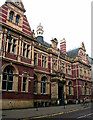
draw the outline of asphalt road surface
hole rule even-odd
[[[93,112],[92,108],[86,108],[81,110],[75,111],[71,111],[67,112],[63,113],[65,112],[61,113],[48,116],[43,117],[45,116],[42,117],[42,115],[40,119],[40,117],[36,118],[30,118],[26,120],[32,120],[30,119],[34,120],[38,119],[36,120],[71,120],[69,119],[78,120],[93,120]]]

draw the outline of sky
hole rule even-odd
[[[57,38],[58,42],[59,42],[58,47],[60,47],[60,39],[61,41],[64,37],[66,41],[66,47],[67,51],[78,47],[80,46],[81,42],[85,42],[84,43],[86,49],[86,53],[90,55],[88,56],[91,56],[91,1],[93,0],[22,0],[23,3],[26,10],[25,16],[26,15],[32,30],[34,29],[35,31],[35,36],[36,34],[37,26],[41,23],[43,27],[44,33],[44,40],[49,43],[51,43],[51,39],[53,38]],[[5,0],[0,0],[0,7],[3,3],[4,5]]]

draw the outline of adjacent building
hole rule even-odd
[[[92,87],[91,70],[91,66],[88,60],[84,43],[81,44],[79,48],[66,52],[66,41],[64,37],[60,42],[60,50],[57,46],[59,41],[55,38],[52,39],[50,44],[45,41],[43,37],[43,33],[44,31],[41,22],[37,28],[37,37],[34,32],[35,31],[32,31],[26,16],[24,14],[26,11],[22,2],[8,2],[8,0],[0,8],[0,61],[1,65],[0,74],[0,88],[2,92],[2,108],[4,109],[17,108],[22,108],[33,107],[37,105],[40,106],[48,106],[51,104],[56,104],[59,99],[60,103],[64,103],[66,99],[69,104],[70,102],[74,103],[77,99],[81,102],[84,97],[88,97],[88,100],[91,101],[92,97]]]

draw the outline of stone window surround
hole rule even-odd
[[[8,52],[8,48],[9,46],[7,45],[11,44],[11,48],[9,53],[11,53],[17,55],[18,47],[18,38],[15,37],[11,35],[11,39],[12,38],[10,43],[9,39],[6,40],[7,42],[6,52]],[[15,51],[14,53],[12,52],[13,46],[14,45],[15,45]],[[13,42],[13,41],[15,38],[16,42],[15,44]]]
[[[18,13],[13,11],[13,10],[9,9],[8,14],[8,19],[7,17],[8,21],[10,17],[10,13],[12,10],[14,13],[13,20],[12,24],[13,23],[17,25],[16,22],[16,16],[19,15],[20,17],[18,26],[21,26],[21,17]],[[10,22],[11,22],[11,21],[10,20]]]
[[[21,56],[28,59],[31,59],[31,45],[28,43],[24,41],[22,43],[22,51]],[[25,56],[23,56],[23,49],[25,49]],[[26,45],[25,48],[23,47],[25,42]],[[28,57],[27,56],[27,51],[29,50]],[[27,47],[29,44],[29,49]]]
[[[48,59],[47,55],[43,54],[41,56],[41,66],[44,68],[48,68]],[[42,58],[43,56],[43,60]],[[45,66],[45,64],[46,64],[46,65]]]

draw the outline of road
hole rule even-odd
[[[38,108],[38,112],[36,108],[20,109],[2,110],[4,111],[2,111],[2,115],[3,119],[1,120],[7,120],[7,117],[10,120],[10,117],[13,120],[13,119],[20,120],[32,120],[37,119],[37,120],[41,119],[41,118],[45,120],[50,120],[48,119],[53,120],[51,119],[60,120],[58,119],[65,120],[63,119],[68,120],[66,119],[70,120],[70,118],[73,118],[75,120],[76,118],[78,119],[85,118],[83,119],[88,118],[86,119],[91,118],[92,118],[93,116],[93,104],[91,103],[89,103],[89,106],[83,106],[80,104],[74,104],[65,106],[65,109],[64,106],[60,106],[48,107]],[[91,120],[93,119],[89,119]]]
[[[75,119],[79,120],[83,119],[81,120],[93,120],[93,112],[91,108],[85,108],[83,109],[74,111],[76,110],[74,110],[66,112],[59,113],[55,114],[52,114],[48,116],[49,115],[43,116],[42,116],[26,119],[29,120],[41,120],[39,119],[48,120],[53,120],[51,119],[56,120],[68,120],[72,119],[75,120]]]

